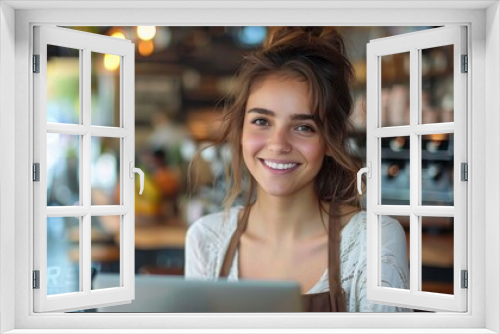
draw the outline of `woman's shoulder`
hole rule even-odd
[[[211,213],[201,217],[191,224],[187,232],[187,238],[192,239],[202,239],[206,240],[217,239],[224,239],[233,232],[236,226],[237,216],[240,209],[239,207],[232,207],[228,212],[223,211],[219,212]]]
[[[360,211],[354,215],[346,225],[346,231],[350,231],[355,229],[359,229],[366,230],[367,224],[367,211]],[[381,225],[384,230],[390,230],[394,232],[404,232],[400,222],[396,219],[390,216],[382,215],[381,218]]]
[[[368,222],[367,211],[360,211],[353,216],[349,222],[344,228],[342,232],[342,238],[345,247],[353,247],[352,244],[361,243],[366,243],[367,224],[372,222]],[[405,233],[403,228],[398,220],[390,216],[381,215],[382,239],[382,244],[385,245],[398,241],[405,238]]]
[[[238,208],[233,208],[225,212],[220,212],[208,214],[200,218],[191,224],[187,232],[185,243],[185,276],[190,277],[216,278],[218,275],[218,263],[221,263],[221,258],[235,228],[238,214]]]
[[[403,234],[404,236],[404,230],[400,222],[396,219],[390,216],[382,216],[381,225],[383,231],[386,231],[398,234]]]
[[[369,221],[370,215],[365,211],[361,211],[354,215],[351,219],[342,232],[341,244],[343,265],[348,265],[353,269],[359,264],[365,265],[367,256],[367,240],[368,242],[367,228],[368,224],[379,224],[375,221]],[[380,218],[381,233],[380,234],[380,243],[381,251],[384,256],[396,255],[398,258],[406,256],[406,237],[404,229],[398,220],[390,216],[381,215]]]

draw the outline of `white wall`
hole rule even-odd
[[[497,91],[490,88],[486,90],[486,135],[487,141],[485,147],[485,175],[487,175],[486,190],[486,219],[496,223],[491,224],[487,224],[486,237],[487,260],[486,265],[486,276],[489,282],[497,282],[486,286],[486,305],[495,305],[486,309],[486,328],[498,333],[500,332],[500,323],[498,303],[500,296],[500,269],[498,256],[500,249],[498,242],[498,237],[500,234],[499,220],[500,222],[500,178],[499,167],[500,161],[498,152],[500,143],[500,99]],[[494,82],[500,78],[500,6],[498,2],[488,7],[486,15],[486,63],[488,64],[486,80],[486,87],[497,87]]]
[[[494,279],[489,278],[487,282],[495,282],[496,286],[490,284],[491,290],[487,289],[486,297],[489,301],[485,304],[496,307],[487,309],[488,327],[496,332],[500,331],[500,324],[498,318],[499,310],[498,306],[499,294],[499,289],[498,285],[500,274],[497,256],[499,249],[498,241],[500,232],[498,225],[500,218],[500,209],[498,204],[500,199],[500,178],[498,171],[500,160],[498,152],[494,152],[493,156],[488,157],[488,153],[492,153],[492,149],[497,149],[500,143],[500,135],[498,130],[500,126],[499,105],[500,107],[498,91],[489,91],[486,96],[486,107],[484,108],[483,96],[478,100],[483,100],[480,104],[476,101],[474,105],[479,104],[481,108],[477,108],[479,120],[473,120],[475,133],[479,138],[488,137],[488,142],[480,146],[491,151],[481,151],[475,146],[474,156],[482,157],[477,166],[477,172],[471,171],[474,175],[476,180],[480,174],[488,173],[487,182],[480,183],[485,187],[474,187],[478,193],[486,193],[487,215],[478,221],[479,225],[484,225],[485,218],[490,222],[486,233],[488,245],[488,257],[487,276],[492,275]],[[28,128],[24,122],[25,114],[16,116],[21,120],[17,130],[17,137],[15,136],[13,115],[14,109],[14,83],[5,81],[5,72],[11,78],[15,78],[14,70],[1,65],[7,63],[12,64],[14,60],[14,39],[12,35],[14,23],[14,10],[0,1],[0,94],[0,162],[0,194],[3,205],[0,209],[0,245],[2,254],[12,254],[14,235],[14,212],[11,198],[14,197],[14,149],[12,145],[12,138],[16,138],[16,146],[19,139],[23,139],[21,133],[23,128]],[[0,286],[9,288],[3,290],[1,322],[0,333],[14,327],[13,305],[5,304],[5,300],[14,301],[14,292],[11,288],[14,284],[13,270],[14,266],[13,257],[4,256],[4,262],[0,263]],[[498,5],[496,4],[488,10],[488,19],[484,25],[482,20],[480,26],[485,27],[494,40],[491,44],[494,50],[487,54],[489,64],[496,62],[497,66],[490,67],[486,70],[488,81],[486,87],[498,87],[498,81],[500,70],[498,64],[499,54],[499,12]],[[113,12],[91,13],[96,20],[104,22],[119,22],[127,19],[117,17]],[[182,22],[171,14],[159,12],[148,19],[152,22],[162,22],[167,21]],[[66,13],[65,20],[74,21],[93,21],[85,15],[85,11],[78,10],[70,13]],[[20,229],[23,233],[28,221],[27,214],[22,210],[18,210],[17,222],[25,223]],[[18,312],[16,322],[18,327],[23,325],[26,317],[25,312]],[[18,86],[27,81],[27,68],[26,67],[18,78]],[[380,15],[381,11],[373,11],[369,14],[373,21],[373,16],[382,21],[388,15]],[[190,13],[189,19],[185,19],[186,22],[203,22],[204,19]],[[17,268],[22,268],[20,277],[28,277],[29,273],[27,270],[28,266],[21,263]],[[19,94],[18,103],[22,101],[22,107],[16,109],[23,112],[27,109],[27,103],[22,100],[26,97]],[[29,167],[27,162],[18,166],[25,175],[29,178]],[[325,18],[319,14],[310,18],[319,22],[326,22],[332,18]],[[26,65],[29,64],[25,51],[17,55]],[[286,17],[288,21],[283,20],[284,24],[295,21],[280,10],[280,17]],[[276,18],[270,11],[262,15],[270,21]],[[475,68],[474,75],[481,78],[485,76],[485,68],[480,69],[480,76]],[[132,17],[142,17],[144,23],[149,20],[135,10]],[[17,304],[27,304],[28,298],[24,294]],[[326,329],[332,319],[322,318],[319,323],[323,322]],[[23,150],[18,154],[23,156],[21,162],[27,161],[27,153]],[[484,301],[472,300],[475,306],[483,305]],[[361,22],[367,17],[362,15],[357,15],[357,19]],[[476,244],[473,253],[485,246]],[[22,29],[17,38],[21,39],[25,35]],[[27,146],[24,139],[19,146],[22,148]],[[2,268],[9,268],[12,272],[6,273]],[[23,183],[25,189],[28,182],[27,177]],[[47,319],[47,326],[51,326],[51,319]],[[17,20],[22,22],[22,15],[18,15]],[[220,11],[218,10],[213,12],[215,18]],[[476,124],[486,122],[485,127]],[[478,197],[472,196],[473,200],[477,202]],[[131,20],[135,25],[139,19]],[[486,128],[487,136],[481,130]],[[22,197],[23,192],[19,191],[18,196]],[[476,326],[482,327],[483,321]],[[483,206],[476,206],[477,211]],[[485,306],[479,308],[481,313]],[[404,23],[404,15],[400,18]],[[484,41],[477,41],[474,43],[481,43]],[[19,309],[26,311],[26,307]],[[332,16],[327,10],[325,13]],[[460,20],[461,23],[469,20]],[[484,273],[481,269],[477,272]],[[52,2],[59,4],[64,2]],[[27,233],[21,234],[19,235],[29,235]],[[23,281],[21,286],[27,282]],[[477,78],[473,83],[477,83]],[[483,200],[483,196],[478,196]],[[27,43],[22,41],[18,43]],[[21,209],[25,208],[21,205]]]
[[[15,92],[13,83],[6,78],[14,78],[14,67],[5,65],[14,63],[15,51],[15,11],[9,6],[4,3],[0,3],[0,153],[0,198],[2,198],[0,210],[0,247],[2,253],[13,254],[14,246],[14,211],[15,207],[14,198],[15,185],[14,180],[14,164],[15,160],[13,142],[15,136],[14,97]],[[0,262],[0,287],[4,298],[0,298],[0,332],[14,328],[13,305],[5,305],[7,294],[14,294],[14,273],[4,268],[14,268],[14,256]],[[7,298],[12,300],[15,298]]]
[[[0,51],[1,49],[1,43],[2,37],[1,35],[3,18],[2,20],[2,10],[0,6]],[[2,191],[2,181],[0,178],[0,214],[2,210],[1,200]],[[0,280],[0,329],[1,327],[1,278]],[[1,81],[2,76],[1,69],[1,51],[0,53],[0,79]],[[2,98],[1,100],[2,86],[0,81],[0,102],[1,104]],[[0,125],[2,124],[1,119],[2,121],[1,109],[1,105],[0,108]],[[0,230],[0,250],[1,248],[1,243],[2,245],[1,238],[2,234],[1,233],[1,227]],[[1,270],[1,258],[0,260],[0,272]],[[2,129],[0,127],[0,134]],[[0,142],[0,149],[1,147],[1,140]],[[1,216],[0,218],[0,223],[1,221]]]

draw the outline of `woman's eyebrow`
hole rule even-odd
[[[271,116],[275,116],[275,113],[272,111],[268,109],[262,108],[252,108],[248,110],[247,113],[256,113]]]
[[[264,108],[260,108],[256,107],[257,108],[252,108],[247,111],[247,113],[256,113],[271,116],[275,116],[274,112],[268,109]],[[311,114],[292,114],[291,119],[294,120],[311,120],[316,121],[316,119],[315,115]]]

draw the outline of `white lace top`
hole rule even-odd
[[[210,214],[199,219],[189,228],[186,238],[185,261],[185,277],[217,280],[228,245],[232,235],[236,229],[238,212],[242,207],[235,207],[230,210],[229,215],[225,217],[223,212]],[[366,216],[366,212],[360,212],[352,217],[342,230],[341,235],[341,274],[342,286],[346,294],[346,304],[348,312],[402,312],[411,310],[397,307],[370,303],[366,296],[367,287]],[[381,270],[383,286],[405,289],[409,287],[409,266],[407,261],[405,233],[398,221],[385,215],[382,219],[382,266]],[[328,270],[325,270],[321,278],[307,293],[316,293],[329,291]],[[238,256],[237,250],[229,273],[228,280],[238,280]]]

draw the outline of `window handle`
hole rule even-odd
[[[361,168],[357,173],[357,187],[359,194],[362,194],[361,185],[361,177],[363,173],[365,173],[367,174],[367,178],[371,178],[371,162],[367,162],[367,167]]]
[[[129,169],[130,173],[129,175],[132,180],[134,177],[134,173],[135,173],[139,174],[140,178],[140,191],[139,193],[141,196],[144,188],[144,172],[139,168],[135,168],[133,163],[132,160],[129,164]]]

